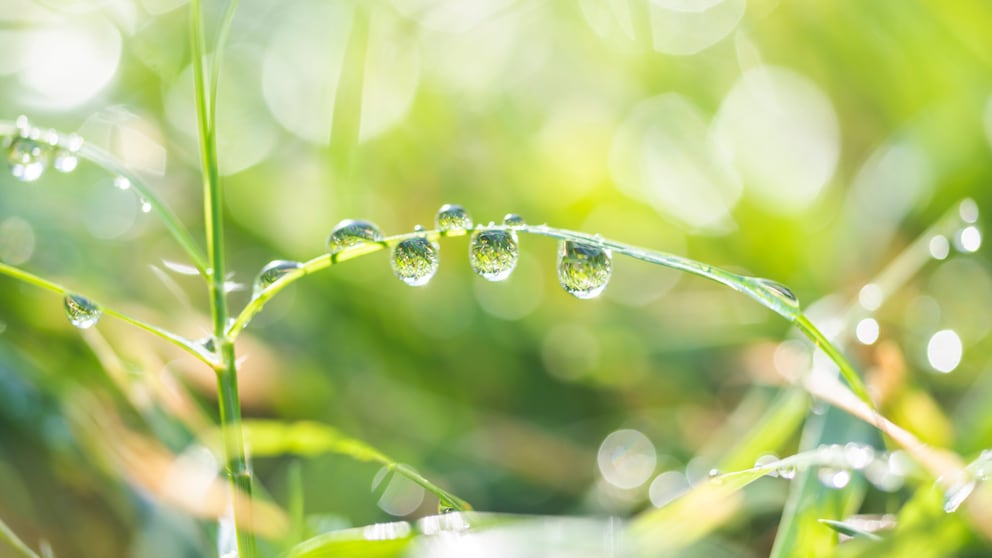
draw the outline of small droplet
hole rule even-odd
[[[335,226],[327,241],[327,247],[328,251],[332,256],[350,247],[372,242],[381,242],[384,238],[376,225],[368,221],[348,219],[342,221]]]
[[[524,220],[520,215],[513,213],[509,213],[504,216],[503,223],[506,227],[517,228],[525,226],[526,224]]]
[[[943,509],[947,513],[954,513],[960,506],[971,494],[974,490],[977,484],[974,478],[965,477],[947,489],[945,496]]]
[[[776,471],[779,477],[787,480],[791,480],[795,478],[797,471],[796,467],[791,465],[779,467]]]
[[[255,280],[253,290],[254,295],[257,295],[289,273],[301,268],[302,264],[296,261],[276,260],[267,264],[260,272]]]
[[[755,468],[763,468],[768,466],[779,461],[778,455],[770,454],[765,454],[757,458],[754,465]],[[767,474],[773,477],[778,476],[777,470],[774,470]]]
[[[25,137],[15,137],[7,149],[7,159],[11,169],[11,174],[19,180],[26,182],[33,182],[40,178],[48,164],[48,159],[50,155],[50,147],[34,139]]]
[[[850,467],[857,470],[862,470],[868,467],[874,461],[875,455],[875,451],[873,447],[866,444],[862,444],[854,442],[849,442],[844,447],[844,456],[845,460]]]
[[[152,209],[152,205],[149,200],[143,198],[139,198],[140,207],[141,213],[149,213]]]
[[[424,226],[420,224],[418,224],[414,226],[414,232],[423,232],[426,230]]]
[[[565,240],[560,243],[558,262],[558,275],[560,284],[567,292],[580,299],[591,299],[602,293],[609,281],[612,270],[611,255],[609,250],[593,244]]]
[[[754,278],[754,282],[761,288],[778,300],[779,300],[791,308],[798,309],[800,305],[799,301],[795,294],[789,288],[782,284],[765,278]]]
[[[484,279],[491,281],[502,281],[509,277],[516,265],[519,256],[517,235],[513,232],[495,229],[476,231],[472,236],[469,248],[469,256],[470,264],[474,272]]]
[[[64,299],[64,307],[68,318],[71,324],[76,327],[82,329],[86,329],[96,325],[102,314],[102,310],[95,304],[82,296],[73,294],[68,294]]]
[[[78,158],[76,154],[69,150],[64,148],[60,148],[55,151],[53,158],[53,168],[59,172],[64,173],[69,173],[76,169],[78,165]]]
[[[130,189],[132,185],[130,180],[123,176],[118,176],[114,178],[113,183],[116,188],[122,191],[125,191]]]
[[[427,284],[437,271],[439,264],[439,248],[424,237],[414,237],[402,241],[393,248],[391,261],[394,274],[407,285],[414,286],[422,286]]]
[[[711,468],[708,472],[708,477],[711,479],[718,477],[721,473],[719,469],[713,468]]]
[[[446,514],[453,513],[457,511],[457,506],[450,502],[442,498],[438,502],[438,514]]]
[[[967,223],[976,223],[979,217],[979,209],[975,201],[970,198],[966,198],[959,204],[959,214],[962,220]]]
[[[461,233],[473,228],[473,221],[471,217],[468,213],[462,206],[454,204],[445,204],[439,209],[435,219],[436,228],[441,231],[455,233]]]
[[[847,486],[851,478],[851,473],[846,469],[830,467],[821,467],[818,471],[818,478],[823,485],[829,488],[837,489],[841,489]]]
[[[939,260],[943,260],[948,257],[950,250],[950,245],[948,240],[944,235],[938,234],[930,239],[929,244],[929,250],[933,258]]]

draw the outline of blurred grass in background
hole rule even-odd
[[[860,288],[942,214],[967,195],[988,208],[992,133],[992,7],[984,2],[664,0],[414,0],[273,2],[242,0],[222,65],[217,107],[220,168],[226,186],[227,246],[233,282],[247,283],[271,259],[307,259],[322,252],[328,231],[342,218],[368,218],[390,234],[429,224],[442,203],[460,203],[483,223],[515,211],[528,220],[594,233],[782,281],[806,303],[841,309],[857,300]],[[650,480],[666,471],[708,472],[760,416],[784,384],[774,357],[788,325],[751,301],[716,285],[628,260],[616,260],[612,283],[600,301],[575,301],[556,284],[553,243],[524,237],[519,267],[505,284],[487,284],[469,271],[464,238],[443,243],[441,271],[426,288],[412,290],[394,278],[380,253],[300,282],[255,318],[243,343],[242,399],[248,416],[320,421],[368,441],[485,510],[550,514],[629,514],[650,506]],[[191,440],[175,420],[198,425],[215,412],[211,373],[144,334],[107,322],[99,329],[123,359],[119,375],[108,374],[65,319],[58,298],[3,278],[0,302],[0,514],[27,540],[50,539],[60,557],[86,547],[89,555],[194,555],[211,546],[207,530],[128,481],[93,410],[100,407],[180,453]],[[77,133],[110,150],[150,182],[194,231],[201,231],[195,123],[185,3],[180,0],[1,0],[0,119],[26,114],[38,125]],[[0,177],[0,258],[195,338],[209,334],[205,289],[174,269],[185,262],[160,225],[100,170],[87,164],[70,176],[47,175],[35,185]],[[983,249],[953,237],[948,247],[873,314],[879,329],[850,352],[875,389],[887,391],[882,410],[925,440],[971,457],[992,444],[990,345],[992,277]],[[400,481],[371,490],[377,467],[332,456],[302,460],[307,512],[334,526],[428,514],[437,503]],[[768,553],[788,487],[782,482],[757,484],[716,541],[738,552]],[[654,464],[631,488],[596,464],[604,439],[622,428],[639,431],[620,450]],[[255,461],[258,478],[278,502],[286,501],[291,458]],[[913,491],[868,498],[872,513],[895,510]],[[964,350],[957,360],[934,342],[940,330],[951,330]],[[197,407],[163,406],[168,394],[189,390]],[[790,430],[783,445],[759,449],[794,454],[799,434]],[[225,5],[208,2],[208,29],[216,29]],[[236,308],[247,301],[251,289],[231,295]],[[964,529],[953,544],[975,544]]]

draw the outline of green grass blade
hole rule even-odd
[[[0,519],[0,543],[6,544],[16,556],[31,558],[39,558],[39,556],[16,535],[2,519]]]
[[[396,522],[331,532],[316,536],[297,545],[284,554],[282,558],[392,558],[401,556],[412,540],[412,531],[408,523]]]
[[[408,466],[397,462],[364,442],[347,436],[331,426],[309,421],[291,423],[265,420],[250,420],[244,422],[245,435],[256,457],[287,455],[312,456],[328,453],[333,453],[349,457],[358,461],[378,463],[418,484],[457,510],[470,510],[471,506],[464,500],[431,482]]]

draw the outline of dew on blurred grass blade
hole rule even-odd
[[[801,307],[798,299],[791,289],[782,284],[772,280],[763,278],[752,278],[753,283],[760,289],[771,296],[774,300],[793,310],[797,310]]]
[[[462,206],[454,204],[444,204],[438,211],[435,218],[435,222],[436,228],[440,231],[452,233],[462,233],[473,228],[473,221],[471,217],[468,213]]]
[[[873,344],[878,340],[880,332],[880,327],[878,322],[873,318],[868,317],[859,321],[855,329],[855,334],[859,342],[865,345],[869,345]]]
[[[973,478],[967,472],[963,472],[961,478],[954,482],[946,489],[943,508],[946,513],[952,513],[956,511],[972,493],[977,485],[977,481]]]
[[[424,286],[429,282],[436,272],[439,266],[439,247],[423,237],[414,237],[402,241],[393,248],[391,256],[392,268],[396,277],[408,285],[413,286]]]
[[[766,467],[780,460],[779,457],[774,454],[764,454],[756,459],[754,466],[755,468],[759,468]],[[777,470],[768,474],[771,476],[778,476]]]
[[[613,486],[623,489],[631,489],[640,486],[646,482],[654,472],[657,461],[657,457],[654,445],[643,433],[632,429],[621,429],[613,432],[606,437],[599,448],[597,459],[600,471],[604,479]]]
[[[49,147],[36,139],[18,136],[12,139],[7,150],[7,159],[12,176],[23,182],[32,182],[39,179],[48,165],[50,156]]]
[[[513,213],[509,213],[504,216],[503,220],[503,224],[508,227],[513,228],[517,228],[524,227],[526,224],[525,220],[520,215]]]
[[[611,255],[609,250],[593,244],[568,240],[562,240],[559,247],[558,266],[558,275],[560,284],[567,292],[580,299],[589,299],[594,298],[601,294],[608,284],[612,271]]]
[[[347,248],[371,242],[379,242],[383,240],[383,236],[376,224],[363,220],[347,219],[338,223],[330,234],[327,241],[327,250],[333,256]]]
[[[931,337],[927,345],[927,355],[928,361],[933,369],[942,373],[950,373],[960,364],[963,354],[963,348],[961,340],[957,333],[954,330],[946,329],[937,332]]]
[[[975,225],[970,225],[960,230],[955,237],[955,243],[959,251],[966,253],[972,253],[976,252],[980,249],[982,241],[981,231]]]
[[[937,234],[932,237],[929,242],[929,251],[932,257],[937,260],[943,260],[947,258],[950,252],[950,245],[947,237],[941,234]]]
[[[290,272],[300,269],[303,265],[299,262],[284,260],[275,260],[264,266],[254,281],[253,292],[255,297],[271,285],[275,283]]]
[[[423,487],[404,476],[387,467],[382,467],[375,476],[372,482],[372,491],[380,494],[377,504],[383,511],[395,516],[403,516],[410,515],[418,509],[423,501],[426,492]]]
[[[66,314],[71,324],[76,327],[82,329],[86,329],[96,325],[102,315],[102,310],[95,304],[82,296],[73,294],[65,295],[64,302],[64,306]]]
[[[658,475],[651,483],[649,487],[649,497],[652,504],[656,507],[663,507],[676,499],[689,490],[690,486],[688,481],[683,473],[679,471],[667,471]]]
[[[471,267],[476,274],[489,281],[502,281],[509,277],[516,266],[519,254],[517,234],[511,231],[493,229],[477,231],[472,235],[469,247],[469,258]]]

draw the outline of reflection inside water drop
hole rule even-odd
[[[340,222],[333,229],[327,240],[327,249],[332,256],[350,247],[372,242],[379,242],[383,240],[383,236],[378,227],[371,222],[363,220],[348,219]]]
[[[102,314],[102,310],[94,303],[79,295],[70,294],[65,296],[64,301],[64,306],[66,314],[71,324],[76,327],[82,329],[87,329],[97,324]]]
[[[414,237],[402,241],[394,247],[391,256],[392,268],[396,277],[408,285],[413,286],[423,286],[427,284],[437,271],[439,264],[439,249],[437,245],[422,237]]]
[[[435,224],[437,229],[443,232],[454,233],[462,233],[473,228],[473,221],[471,217],[468,213],[462,206],[454,204],[444,204],[438,211],[435,218]]]
[[[266,265],[260,272],[254,281],[253,292],[256,296],[268,287],[276,282],[287,274],[301,268],[302,264],[296,261],[280,260],[275,260]]]
[[[509,277],[516,266],[519,254],[517,236],[515,232],[494,229],[478,231],[473,234],[470,242],[469,251],[470,264],[474,272],[481,277],[490,281],[502,281]]]
[[[593,244],[568,240],[563,240],[559,246],[558,269],[559,282],[567,292],[580,299],[587,299],[594,298],[601,294],[608,284],[612,271],[611,255],[609,250]]]
[[[49,146],[31,138],[23,137],[16,137],[11,142],[7,150],[7,160],[10,166],[12,176],[24,182],[32,182],[38,180],[42,175],[48,163],[49,154]]]

